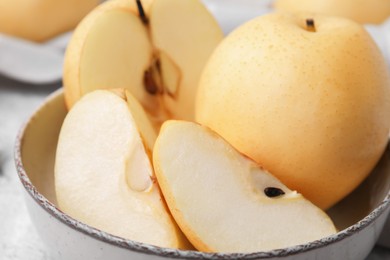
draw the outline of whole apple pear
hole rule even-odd
[[[253,159],[275,175],[291,189],[295,189],[321,208],[326,209],[338,202],[360,184],[373,168],[381,156],[387,144],[390,125],[390,76],[383,57],[370,36],[361,25],[347,19],[300,13],[296,15],[279,13],[256,18],[232,32],[216,49],[204,70],[201,79],[196,102],[196,118],[198,122],[208,126],[221,135],[241,152]]]
[[[302,12],[302,11],[319,13],[322,14],[346,17],[361,23],[366,23],[379,24],[385,21],[390,15],[390,1],[386,0],[276,0],[274,4],[276,10],[292,12]]]

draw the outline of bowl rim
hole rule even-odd
[[[14,157],[17,173],[20,180],[24,188],[32,199],[44,210],[59,221],[71,228],[93,238],[117,247],[140,253],[168,258],[185,259],[205,259],[209,260],[214,259],[243,259],[247,260],[254,259],[265,259],[278,257],[281,258],[295,255],[324,247],[347,238],[369,226],[373,221],[381,216],[390,206],[390,189],[380,204],[368,215],[353,225],[330,236],[304,244],[274,250],[249,253],[209,253],[191,250],[184,250],[169,248],[165,248],[123,238],[108,233],[90,226],[77,220],[60,210],[57,206],[42,195],[32,183],[25,170],[22,160],[21,149],[25,133],[32,119],[49,103],[64,94],[62,88],[55,91],[47,97],[43,102],[32,114],[21,127],[18,133],[15,144]]]

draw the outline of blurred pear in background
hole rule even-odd
[[[0,0],[0,33],[37,42],[43,42],[60,34],[74,29],[84,16],[100,3],[100,0]]]

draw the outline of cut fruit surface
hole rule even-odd
[[[144,100],[144,93],[142,89],[144,71],[148,66],[152,57],[152,49],[147,31],[131,5],[126,6],[124,1],[113,1],[101,6],[92,12],[82,22],[75,32],[68,47],[65,58],[64,73],[65,98],[69,109],[80,98],[85,94],[97,89],[110,88],[132,88],[132,94],[140,101]]]
[[[251,252],[276,249],[301,244],[325,237],[336,232],[334,225],[327,215],[297,192],[290,190],[278,180],[251,160],[239,153],[223,139],[209,129],[194,123],[175,121],[167,121],[162,127],[153,152],[154,167],[159,183],[172,214],[180,227],[194,246],[201,251],[216,252]]]
[[[222,31],[216,21],[199,0],[170,0],[140,1],[138,6],[136,0],[117,0],[108,2],[100,6],[88,15],[77,28],[66,52],[64,70],[64,81],[65,97],[68,108],[72,107],[83,95],[97,89],[125,88],[130,91],[142,105],[158,128],[160,123],[169,118],[194,119],[194,100],[201,71],[211,53],[223,37]]]
[[[149,156],[156,135],[141,106],[129,93],[125,93],[127,101],[111,91],[99,90],[91,93],[82,98],[72,109],[68,114],[61,129],[55,163],[55,186],[58,203],[62,210],[71,216],[91,226],[121,237],[164,247],[182,248],[185,240],[168,212],[155,179]]]
[[[200,0],[155,0],[151,6],[150,13],[150,28],[153,43],[156,49],[164,52],[177,66],[181,73],[180,83],[177,90],[173,91],[178,95],[170,95],[170,89],[168,89],[168,95],[164,95],[164,103],[174,118],[179,119],[193,120],[194,116],[194,108],[196,92],[202,70],[213,51],[223,38],[223,34],[217,22]],[[176,78],[174,71],[170,70],[173,75],[172,78]],[[163,72],[165,67],[162,67]]]

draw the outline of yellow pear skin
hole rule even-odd
[[[261,164],[290,188],[296,190],[322,209],[327,209],[336,203],[358,186],[366,177],[377,163],[387,144],[390,124],[390,79],[388,69],[382,54],[370,36],[362,26],[348,19],[301,13],[296,15],[279,13],[256,18],[231,33],[218,47],[207,64],[201,79],[196,104],[196,118],[199,123],[208,126],[221,135],[241,152]]]

